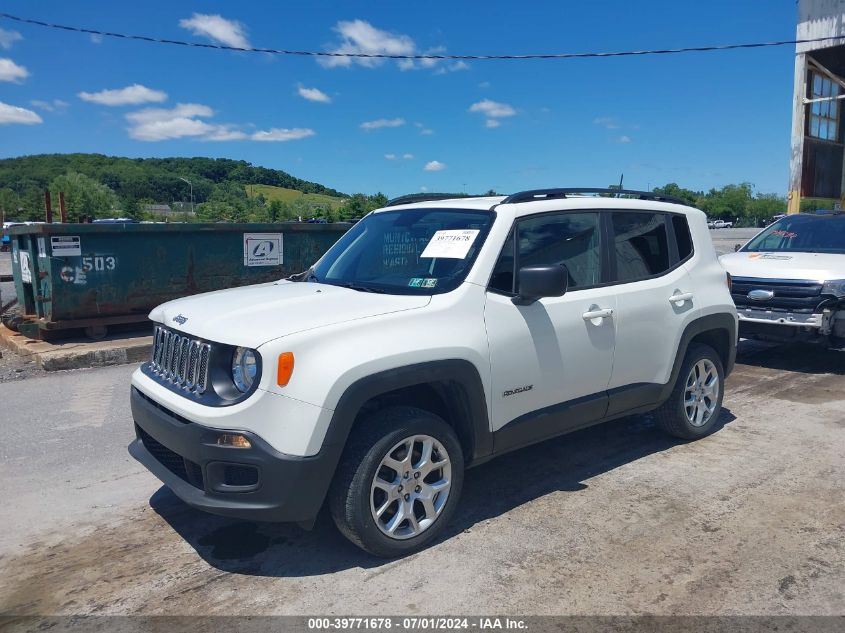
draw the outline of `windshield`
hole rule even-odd
[[[783,217],[753,239],[741,250],[749,252],[803,252],[845,254],[845,215],[825,216],[801,215]]]
[[[302,280],[350,287],[357,290],[401,294],[433,294],[447,292],[457,287],[466,276],[492,225],[495,214],[489,211],[441,209],[411,209],[370,214],[346,233],[307,274],[300,276]]]

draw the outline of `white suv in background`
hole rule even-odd
[[[783,217],[762,231],[737,252],[722,256],[721,261],[733,278],[733,297],[740,316],[740,336],[780,342],[800,341],[817,343],[834,348],[845,348],[845,214],[829,212],[818,214],[797,214]]]
[[[678,438],[695,439],[717,430],[726,377],[734,365],[737,330],[736,312],[702,212],[671,199],[640,191],[550,189],[497,197],[397,199],[358,222],[310,269],[286,280],[194,296],[166,303],[150,313],[156,325],[153,358],[133,374],[131,396],[136,435],[129,451],[188,504],[210,512],[249,519],[296,522],[308,527],[326,500],[341,532],[364,549],[379,556],[397,556],[420,549],[441,532],[458,505],[465,469],[512,450],[614,418],[652,411],[659,425]]]

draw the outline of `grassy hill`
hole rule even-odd
[[[346,199],[342,197],[329,195],[320,193],[308,193],[293,189],[269,185],[255,184],[247,184],[245,186],[248,197],[252,199],[261,194],[268,203],[277,200],[286,203],[291,203],[302,198],[308,203],[314,206],[324,206],[336,209],[343,205]]]
[[[59,187],[55,181],[68,175],[80,175],[108,188],[105,192],[118,200],[111,207],[133,210],[143,203],[168,204],[190,200],[191,186],[185,180],[192,182],[194,204],[240,195],[247,202],[245,190],[247,185],[263,186],[291,191],[293,196],[299,195],[319,196],[315,200],[335,205],[347,195],[320,184],[303,180],[282,171],[253,165],[246,161],[204,157],[134,158],[79,153],[34,155],[0,160],[0,193],[3,197],[4,206],[10,209],[22,209],[29,215],[39,215],[43,209],[43,191]]]

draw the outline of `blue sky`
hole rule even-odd
[[[782,193],[787,189],[794,47],[648,57],[547,61],[478,61],[404,67],[399,63],[326,65],[312,59],[183,48],[75,34],[0,19],[0,157],[53,152],[93,152],[134,157],[165,156],[207,156],[243,159],[347,192],[399,194],[422,191],[508,191],[551,186],[607,186],[624,173],[627,187],[644,188],[672,182],[697,189],[750,180],[760,191]],[[167,38],[308,50],[378,50],[488,54],[622,50],[792,39],[796,30],[794,0],[711,0],[701,2],[606,0],[602,2],[335,2],[86,2],[5,0],[4,12],[56,23]]]

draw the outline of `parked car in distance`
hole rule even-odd
[[[732,293],[740,321],[740,336],[780,342],[787,341],[812,342],[835,348],[845,348],[845,216],[840,212],[787,215],[762,231],[736,252],[721,257],[721,262],[734,279]]]
[[[729,228],[733,228],[733,222],[729,221],[725,221],[720,219],[714,220],[708,223],[709,228],[716,229]]]
[[[132,376],[131,401],[136,435],[129,452],[192,507],[243,519],[294,522],[310,527],[325,501],[340,531],[361,549],[391,558],[417,551],[439,535],[457,508],[466,469],[521,447],[611,419],[652,411],[660,428],[687,441],[703,437],[718,429],[726,376],[733,370],[738,320],[723,267],[718,262],[703,212],[654,193],[599,189],[550,189],[491,197],[395,201],[357,221],[313,267],[286,280],[188,297],[160,305],[149,316],[156,323],[152,358]]]

